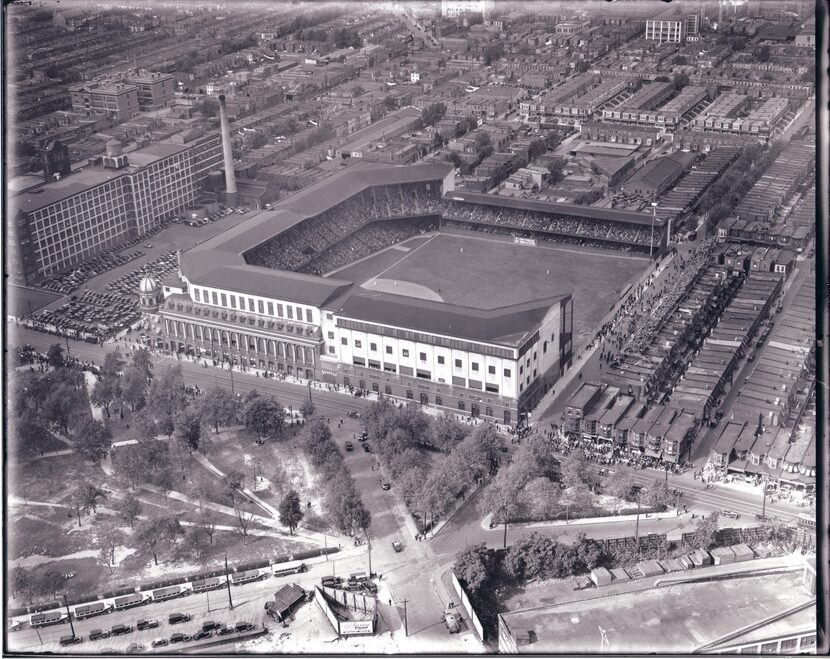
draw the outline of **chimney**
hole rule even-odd
[[[226,109],[225,96],[221,93],[218,97],[222,140],[224,160],[226,205],[231,206],[237,204],[237,192],[232,152],[232,147],[229,126]]]

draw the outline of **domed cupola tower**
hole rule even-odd
[[[162,301],[162,289],[158,282],[148,275],[143,277],[139,285],[140,310],[143,315],[157,315]]]

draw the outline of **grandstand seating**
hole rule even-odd
[[[400,184],[368,188],[319,214],[304,221],[245,253],[246,262],[276,269],[321,274],[432,228],[434,223],[422,220],[440,215],[457,226],[475,230],[531,236],[543,240],[632,251],[647,251],[652,240],[656,248],[660,235],[653,236],[649,225],[630,224],[622,221],[592,219],[578,216],[558,215],[538,211],[441,200],[437,190],[429,191],[424,184]]]
[[[421,230],[421,224],[415,222],[411,229],[404,231],[402,225],[376,225],[369,231],[364,231],[370,224],[381,220],[433,216],[440,214],[441,202],[437,192],[428,192],[421,184],[401,184],[392,186],[380,186],[369,188],[314,217],[308,219],[247,252],[245,258],[248,263],[284,270],[310,272],[324,272],[348,262],[344,258],[353,253],[367,254],[370,244],[379,249],[409,237]]]

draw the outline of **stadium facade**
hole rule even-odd
[[[211,358],[217,363],[230,363],[364,390],[514,425],[556,383],[571,360],[573,324],[572,298],[570,293],[495,309],[479,309],[367,289],[347,280],[298,272],[357,233],[406,217],[417,227],[432,219],[437,223],[443,195],[454,190],[454,170],[447,164],[426,164],[398,167],[360,162],[285,199],[276,208],[247,220],[181,255],[179,277],[158,284],[143,282],[141,300],[152,342],[156,347]],[[398,203],[408,198],[412,205]]]

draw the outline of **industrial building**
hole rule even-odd
[[[10,250],[10,274],[15,283],[30,284],[46,276],[61,272],[133,237],[140,236],[157,226],[162,219],[171,217],[197,199],[198,191],[194,170],[197,164],[205,169],[204,156],[208,157],[207,168],[219,165],[215,153],[172,143],[160,143],[125,148],[116,139],[107,143],[107,153],[70,170],[52,174],[48,180],[29,187],[10,199],[9,206],[13,213]]]

